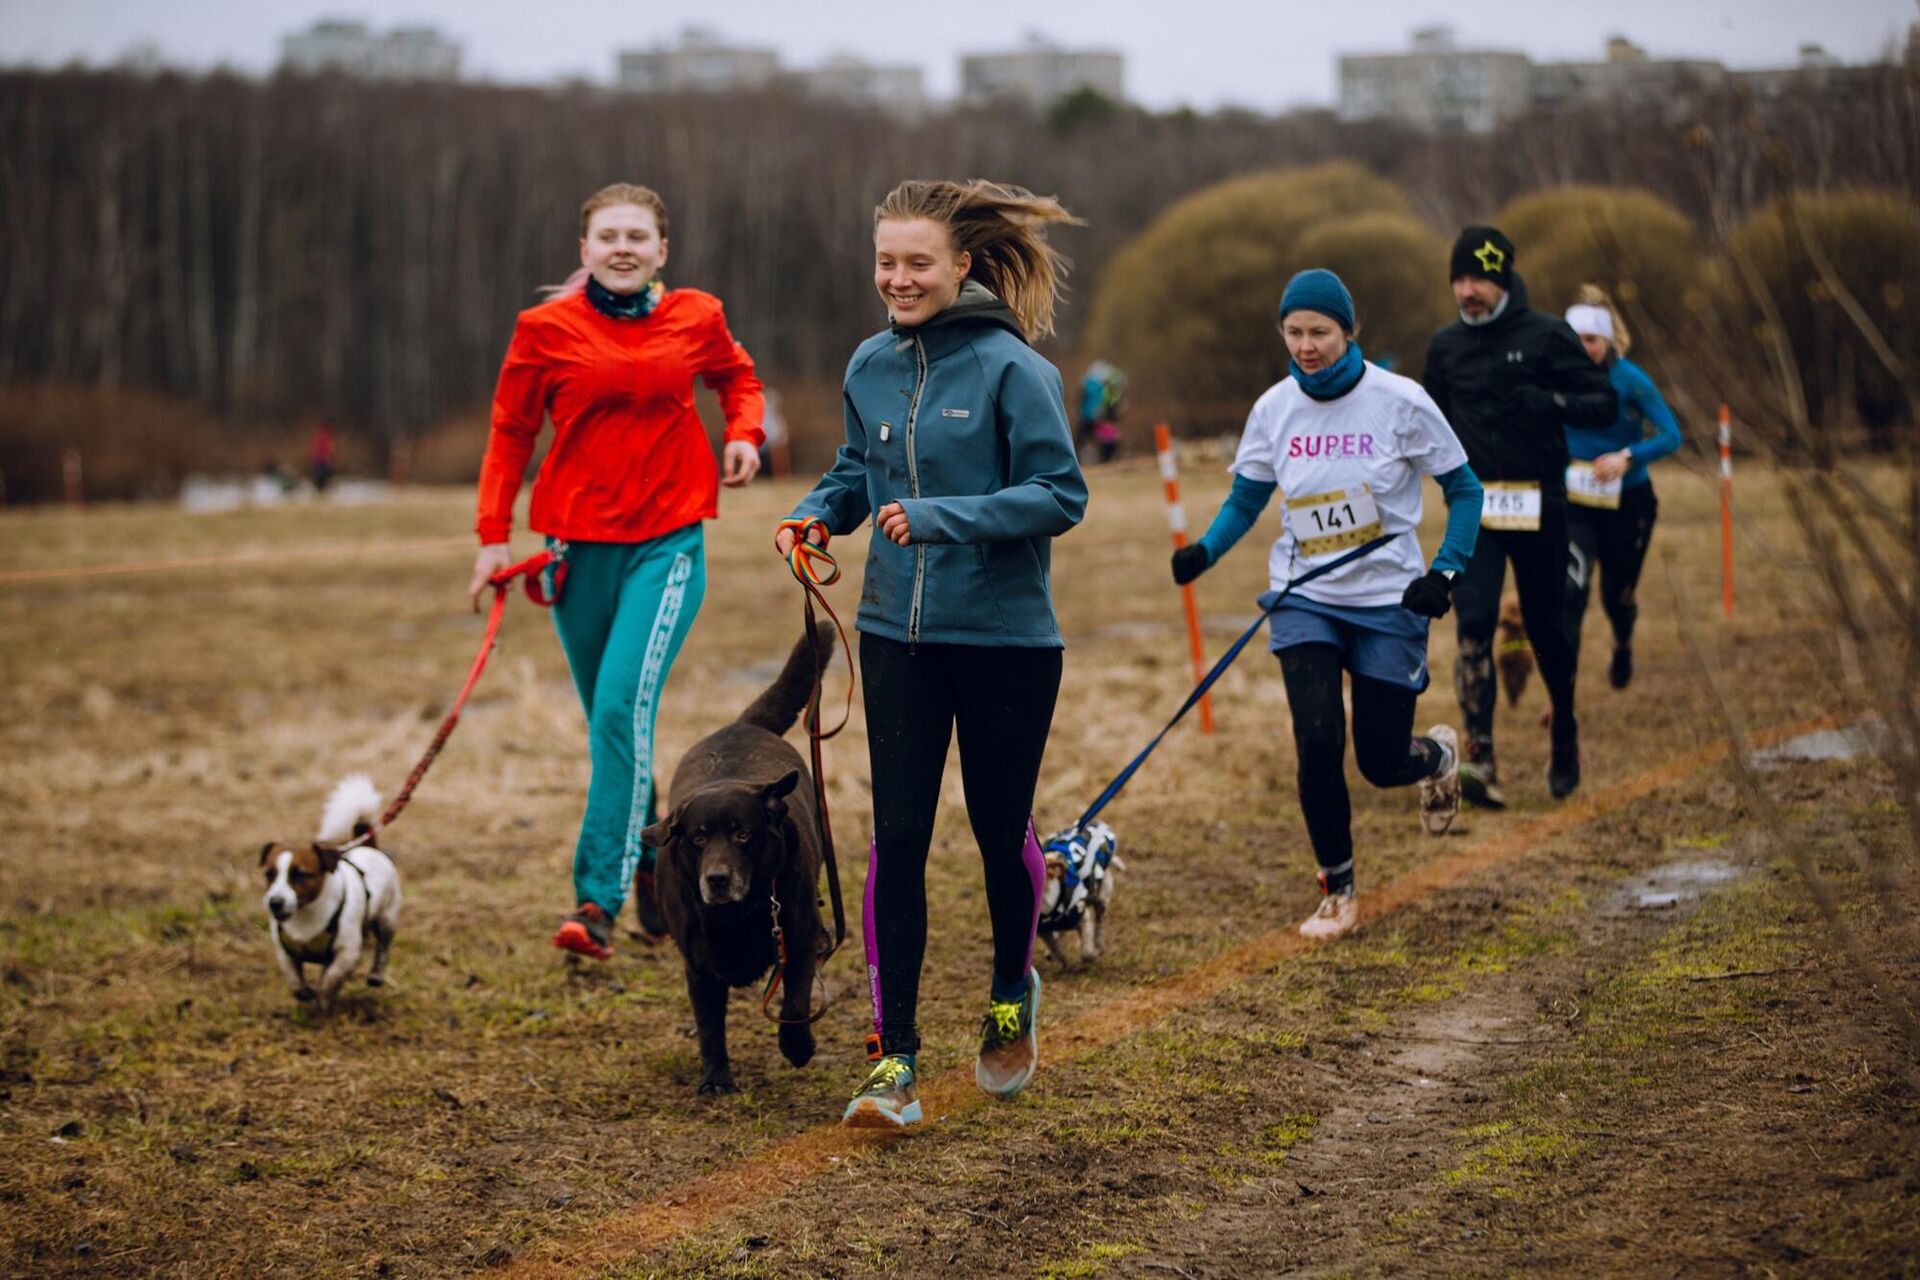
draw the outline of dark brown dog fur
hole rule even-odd
[[[806,1065],[816,1050],[811,1027],[806,1024],[824,931],[815,893],[822,858],[812,780],[800,753],[782,737],[807,703],[816,667],[831,657],[832,630],[826,628],[812,643],[803,636],[773,684],[734,722],[697,742],[680,762],[671,782],[669,814],[642,833],[643,842],[659,850],[654,879],[661,912],[682,954],[703,1064],[699,1093],[731,1092],[734,1088],[726,1046],[728,989],[753,985],[780,961],[772,930],[775,899],[786,945],[778,1040],[783,1054],[794,1066]]]

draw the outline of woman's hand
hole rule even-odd
[[[908,518],[901,503],[896,501],[884,505],[875,516],[875,523],[883,535],[903,547],[909,544],[911,534]]]
[[[512,562],[508,543],[503,542],[481,546],[474,564],[473,575],[468,587],[473,611],[478,613],[480,595],[488,588],[490,579],[496,574],[510,567]]]
[[[734,440],[726,443],[723,450],[723,471],[721,482],[725,487],[743,487],[752,480],[760,468],[759,450],[752,443],[742,440]]]
[[[777,531],[775,542],[777,552],[783,560],[790,556],[797,541],[796,529],[790,526],[783,526]],[[826,546],[826,533],[822,526],[814,525],[809,529],[809,540],[816,546]]]
[[[1595,478],[1604,483],[1609,483],[1622,477],[1631,464],[1632,458],[1630,450],[1623,449],[1612,453],[1604,454],[1594,460],[1593,469]]]

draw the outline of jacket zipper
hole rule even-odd
[[[927,370],[924,346],[917,334],[914,339],[916,362],[916,381],[905,425],[905,446],[911,496],[916,499],[920,497],[914,443],[914,431],[918,408],[925,385]],[[911,598],[908,632],[909,653],[913,652],[917,643],[925,573],[925,545],[915,545],[914,583]]]

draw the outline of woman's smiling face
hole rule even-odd
[[[636,204],[614,204],[593,211],[581,244],[581,261],[596,282],[612,293],[623,295],[636,293],[653,279],[667,260],[669,246],[659,231],[658,220],[653,210]]]
[[[875,286],[895,323],[907,328],[923,323],[953,303],[972,263],[970,254],[955,251],[948,228],[930,218],[883,219],[875,226]]]

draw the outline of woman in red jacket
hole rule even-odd
[[[499,375],[479,487],[477,530],[481,544],[469,589],[476,607],[491,575],[512,563],[508,540],[513,503],[545,418],[554,424],[553,442],[533,486],[529,524],[565,553],[568,578],[552,614],[588,719],[592,776],[573,864],[576,906],[554,937],[555,946],[597,959],[611,956],[612,922],[638,872],[640,919],[650,933],[663,933],[651,896],[651,852],[639,840],[654,800],[654,726],[665,678],[703,600],[706,581],[702,520],[717,516],[717,485],[745,486],[758,471],[764,394],[751,359],[729,332],[719,299],[697,290],[667,288],[658,273],[668,258],[668,214],[659,196],[643,186],[616,183],[597,192],[581,206],[581,271],[550,300],[520,314]],[[695,408],[695,375],[718,392],[726,421],[722,476]]]

